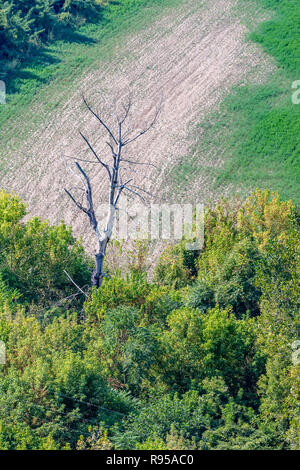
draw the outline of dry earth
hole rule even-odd
[[[164,104],[158,122],[152,131],[127,148],[127,157],[142,162],[150,162],[160,167],[159,171],[152,167],[136,166],[135,183],[154,193],[157,198],[164,181],[164,171],[189,151],[188,129],[191,124],[198,122],[211,110],[215,108],[231,87],[248,79],[261,80],[271,66],[269,61],[256,46],[245,42],[246,28],[241,23],[235,12],[236,0],[210,0],[205,2],[186,0],[180,8],[170,10],[167,16],[161,18],[148,29],[133,36],[128,35],[122,46],[119,46],[112,61],[104,63],[99,57],[99,68],[84,77],[70,99],[50,116],[45,116],[45,124],[32,133],[13,160],[18,163],[18,171],[12,166],[10,170],[2,179],[2,184],[8,191],[15,191],[28,203],[31,215],[38,215],[56,222],[62,219],[73,226],[75,234],[82,235],[87,243],[88,238],[85,233],[86,221],[83,215],[78,213],[63,191],[64,186],[72,187],[78,182],[67,166],[72,166],[72,161],[64,159],[62,155],[87,159],[88,151],[77,133],[78,128],[85,134],[104,158],[109,158],[104,137],[97,122],[82,105],[81,95],[83,91],[90,102],[112,126],[112,103],[115,97],[126,96],[129,90],[133,91],[135,105],[132,113],[131,124],[138,128],[150,119],[156,104],[163,97]],[[95,188],[95,200],[103,203],[106,185],[105,173],[95,165],[86,165],[87,172],[93,172],[92,182]],[[202,201],[212,197],[204,177],[196,183],[203,188]]]

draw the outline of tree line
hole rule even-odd
[[[245,201],[221,200],[205,214],[205,243],[201,252],[187,252],[185,240],[168,247],[157,261],[153,280],[148,280],[146,258],[147,244],[140,242],[128,257],[127,271],[121,273],[110,268],[111,277],[104,277],[101,288],[89,287],[93,262],[63,223],[55,227],[35,217],[24,223],[25,205],[15,196],[0,192],[0,339],[6,345],[6,362],[0,366],[0,449],[299,449],[299,395],[300,367],[296,341],[299,330],[299,213],[291,201],[281,201],[278,194],[258,190]],[[81,295],[64,272],[66,265],[71,278],[88,296]]]

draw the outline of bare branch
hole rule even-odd
[[[120,175],[120,179],[121,185],[120,184],[118,194],[115,200],[114,204],[115,208],[117,204],[123,190],[126,189],[126,185],[132,181],[132,179],[129,179],[126,183],[122,184],[122,179]]]
[[[114,159],[116,158],[116,154],[114,150],[113,146],[110,142],[106,142],[106,143],[109,147],[110,148]]]
[[[85,189],[85,180],[83,179],[81,174],[79,174],[73,170],[73,168],[65,161],[64,160],[65,165],[68,170],[72,172],[72,173],[75,177],[76,179],[80,181],[80,182],[83,186]],[[74,159],[75,161],[78,159]],[[63,154],[62,157],[64,158]]]
[[[129,184],[130,187],[133,188],[138,189],[136,190],[142,191],[146,194],[147,194],[152,197],[153,197],[155,196],[151,193],[140,187],[133,185]]]
[[[85,208],[77,201],[75,199],[69,191],[65,188],[64,189],[64,190],[68,195],[77,207],[85,213],[88,214],[88,210]]]
[[[136,169],[132,168],[132,165],[143,165],[156,168],[159,168],[152,163],[129,160],[122,158],[123,147],[133,142],[146,133],[155,125],[160,110],[158,107],[152,120],[146,128],[140,131],[136,129],[135,133],[130,124],[124,133],[123,125],[131,112],[132,102],[130,96],[126,105],[120,102],[121,109],[120,114],[120,119],[117,114],[118,135],[115,136],[111,129],[93,109],[89,105],[83,96],[83,100],[87,108],[100,123],[107,133],[109,138],[106,143],[110,149],[113,158],[113,162],[109,164],[104,161],[100,158],[87,138],[80,132],[81,136],[94,156],[97,161],[91,161],[84,159],[77,159],[72,157],[68,157],[75,161],[76,167],[78,171],[71,170],[77,179],[79,179],[82,187],[76,189],[81,189],[81,196],[86,198],[85,207],[82,201],[76,199],[69,190],[65,189],[65,191],[76,206],[88,216],[90,224],[98,238],[99,247],[95,255],[95,268],[91,276],[91,284],[97,288],[101,288],[103,278],[107,276],[103,269],[107,247],[112,235],[115,221],[115,215],[120,197],[123,191],[127,191],[133,195],[138,197],[147,205],[148,203],[141,193],[142,192],[152,197],[154,195],[142,188],[131,183],[132,177],[123,184],[123,162],[129,164],[125,171],[137,173]],[[90,178],[82,167],[79,162],[90,163],[100,163],[106,170],[108,174],[110,182],[109,189],[109,209],[104,228],[100,233],[97,218],[94,210],[92,188]],[[80,292],[86,295],[82,289],[76,285],[69,274],[65,271],[67,276]],[[125,173],[127,179],[130,176]]]
[[[63,155],[63,158],[72,159],[70,160],[79,161],[86,163],[96,164],[97,162],[89,160],[82,159],[69,156],[65,155]]]
[[[89,217],[90,221],[90,223],[93,227],[96,232],[97,232],[97,230],[98,222],[97,222],[93,206],[92,189],[90,183],[90,181],[88,177],[78,162],[75,163],[77,167],[82,174],[86,181],[87,187],[86,194],[86,198],[89,206],[87,212],[86,212]]]
[[[130,112],[130,111],[132,104],[132,94],[129,95],[128,103],[126,109],[124,106],[125,114],[122,120],[121,119],[121,124],[123,124],[126,120]]]
[[[154,117],[150,124],[144,129],[140,132],[134,137],[133,138],[123,142],[122,145],[125,146],[132,143],[138,139],[140,137],[145,134],[152,129],[156,122],[160,111],[160,107],[157,108],[157,109]]]
[[[90,182],[88,177],[78,162],[75,162],[75,164],[83,176],[87,184],[87,189],[91,191],[91,189]]]
[[[77,186],[71,186],[70,189],[72,190],[73,189],[78,190],[84,192],[85,192],[85,189],[81,187]]]
[[[122,170],[127,171],[134,172],[132,173],[137,173],[137,170],[136,170],[132,168],[126,167],[122,167]]]
[[[65,269],[64,272],[67,276],[69,279],[80,292],[87,297],[87,295],[75,282],[71,277]]]
[[[143,196],[142,196],[137,192],[126,186],[124,186],[124,189],[136,195],[147,205],[148,205],[148,203]]]
[[[54,306],[58,306],[63,302],[70,299],[75,297],[82,294],[80,293],[82,292],[79,292],[72,294],[69,296],[63,298],[56,303],[55,302]]]
[[[89,105],[86,100],[84,96],[82,97],[84,102],[84,103],[89,111],[95,116],[102,126],[103,126],[110,136],[117,146],[118,143],[112,132],[109,128],[100,117]]]
[[[81,136],[88,146],[89,148],[92,152],[96,158],[99,163],[105,168],[108,174],[110,181],[111,179],[111,173],[109,167],[106,163],[101,160],[91,145],[86,137],[79,131],[79,132]]]
[[[159,167],[151,163],[145,162],[138,162],[130,160],[125,159],[121,159],[121,161],[123,161],[127,163],[138,165],[145,165],[154,167],[159,169]]]

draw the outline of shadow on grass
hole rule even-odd
[[[5,80],[6,86],[6,90],[7,98],[14,94],[19,92],[22,85],[27,80],[35,81],[40,83],[47,82],[47,77],[40,74],[34,73],[33,70],[38,68],[39,70],[43,68],[60,62],[57,58],[53,57],[50,53],[46,52],[46,48],[42,50],[39,50],[39,52],[32,55],[31,58],[24,61],[14,67],[14,68],[3,73],[1,79]]]
[[[45,83],[49,80],[49,76],[47,73],[43,73],[43,69],[45,69],[49,66],[57,64],[61,62],[55,55],[51,53],[51,42],[38,49],[32,49],[25,60],[19,58],[15,59],[16,63],[15,65],[4,60],[0,61],[0,79],[5,81],[7,98],[19,92],[25,80],[35,81],[41,84]],[[83,44],[89,46],[96,44],[96,40],[80,32],[72,30],[68,28],[64,28],[55,42],[61,41],[65,43],[72,43]],[[34,72],[35,69],[37,73]]]

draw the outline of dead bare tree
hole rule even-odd
[[[94,163],[98,163],[105,169],[109,183],[108,190],[109,209],[105,225],[102,231],[100,230],[94,207],[93,195],[93,191],[89,176],[78,161],[83,162],[91,163],[91,161],[74,158],[76,167],[82,178],[86,202],[86,207],[74,197],[69,190],[65,188],[66,193],[77,207],[88,216],[90,224],[98,239],[99,247],[95,257],[95,268],[92,274],[91,282],[93,286],[100,287],[106,274],[103,269],[107,246],[111,238],[119,201],[123,192],[127,191],[133,195],[138,197],[145,202],[145,198],[141,193],[150,194],[144,189],[132,184],[132,177],[123,183],[121,172],[124,162],[132,168],[132,165],[144,165],[155,166],[150,163],[124,159],[122,153],[123,149],[144,135],[152,129],[156,122],[161,108],[161,104],[156,107],[153,117],[147,126],[141,130],[137,132],[129,128],[124,131],[124,126],[132,108],[132,100],[130,96],[125,107],[123,104],[123,116],[120,118],[117,114],[117,133],[115,134],[111,128],[104,121],[101,116],[92,109],[85,98],[83,97],[84,104],[90,112],[98,121],[100,125],[105,131],[109,139],[106,143],[111,152],[111,163],[106,163],[97,153],[85,135],[80,132],[82,138],[95,158]]]

